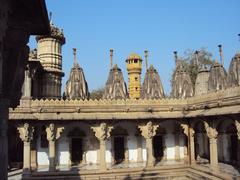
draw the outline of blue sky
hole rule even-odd
[[[187,49],[191,49],[195,50],[205,46],[213,55],[213,59],[219,59],[219,55],[217,45],[222,43],[226,70],[228,69],[230,61],[233,56],[240,48],[240,43],[237,36],[240,31],[240,16],[239,12],[240,0],[84,0],[46,0],[48,11],[53,13],[53,23],[58,27],[63,28],[66,39],[66,43],[63,47],[63,70],[65,73],[63,80],[63,90],[73,63],[72,47],[77,48],[77,56],[79,64],[83,68],[90,90],[102,87],[104,87],[109,71],[109,49],[113,47],[114,51],[113,61],[123,70],[125,80],[127,83],[127,73],[125,64],[125,60],[130,53],[134,52],[144,57],[144,49],[149,50],[149,64],[153,64],[159,73],[167,95],[171,90],[170,83],[171,74],[174,67],[173,51],[177,50],[180,57]],[[32,37],[29,44],[31,48],[36,47],[36,42]],[[144,78],[145,68],[143,65],[142,79]]]

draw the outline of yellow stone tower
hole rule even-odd
[[[142,58],[138,55],[134,53],[130,55],[129,55],[126,61],[126,64],[129,77],[128,80],[129,97],[132,99],[138,99],[140,98],[141,86],[141,80],[142,62]]]

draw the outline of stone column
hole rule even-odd
[[[55,171],[56,169],[56,141],[60,136],[60,135],[64,128],[62,127],[56,127],[54,123],[51,123],[46,129],[47,135],[47,139],[49,142],[49,171]]]
[[[100,171],[105,171],[107,170],[106,159],[106,140],[110,137],[110,133],[113,128],[113,127],[108,125],[105,123],[101,123],[100,125],[96,125],[91,129],[94,131],[95,135],[99,141],[100,143],[100,159],[99,157],[100,161]]]
[[[6,99],[1,99],[0,97],[0,143],[0,162],[1,160],[0,167],[0,175],[2,179],[7,180],[7,176],[8,160],[8,143],[7,130],[8,124],[7,126],[8,121],[8,117],[9,111],[8,106],[9,108],[9,101]]]
[[[238,165],[240,168],[240,120],[235,120],[236,129],[237,129],[238,143]]]
[[[24,174],[29,174],[31,170],[31,148],[30,144],[33,137],[34,128],[27,123],[25,123],[25,124],[19,127],[18,126],[18,130],[20,135],[21,140],[24,142],[23,156],[24,154],[23,166],[23,170]]]
[[[210,150],[210,163],[211,169],[216,170],[218,170],[218,159],[217,142],[217,137],[218,133],[215,126],[214,122],[209,123],[211,122],[204,121],[204,125],[207,133],[208,139],[209,137],[210,148],[209,146]]]
[[[196,164],[195,153],[195,147],[194,138],[195,132],[192,127],[189,129],[189,140],[190,138],[189,143],[190,155],[190,159],[191,165],[192,165]]]
[[[23,97],[26,97],[24,98],[29,97],[27,98],[31,97],[32,82],[31,78],[30,69],[27,65],[25,72],[24,85]]]
[[[175,160],[179,161],[180,159],[180,153],[179,140],[180,134],[176,133],[175,136]]]
[[[183,133],[181,137],[183,138],[184,148],[184,160],[185,162],[189,162],[189,154],[188,150],[189,144],[188,146],[189,131],[189,125],[186,123],[182,123],[181,126],[183,130]]]
[[[140,136],[135,137],[137,138],[137,162],[143,162],[142,149],[142,137]]]
[[[156,134],[156,129],[160,126],[158,125],[152,125],[154,124],[150,121],[145,125],[139,125],[138,127],[140,128],[142,135],[146,140],[147,159],[147,161],[146,166],[149,167],[153,167],[154,165],[153,148],[152,140],[153,138]]]

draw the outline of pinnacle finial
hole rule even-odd
[[[221,65],[223,66],[224,64],[223,56],[222,45],[220,45],[222,44],[218,45],[220,56]]]
[[[239,40],[240,42],[240,33],[238,34]]]
[[[73,49],[74,60],[74,64],[77,64],[76,54],[76,50],[78,49],[74,48]]]
[[[199,58],[198,54],[199,56],[199,51],[197,49],[194,54],[195,54],[196,64],[198,67],[199,63],[199,59],[197,58]]]
[[[50,24],[52,24],[52,12],[50,10],[49,17]]]
[[[177,67],[178,64],[178,60],[177,51],[172,52],[174,53],[175,63]]]
[[[147,73],[148,65],[148,50],[146,50],[144,51],[145,55],[146,67],[146,71]]]
[[[112,69],[113,65],[112,66],[113,58],[113,49],[110,49],[110,69]]]

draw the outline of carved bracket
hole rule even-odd
[[[183,128],[183,132],[188,138],[188,131],[189,127],[188,124],[181,124],[182,130]]]
[[[48,141],[53,141],[59,139],[62,132],[63,132],[64,128],[65,127],[59,127],[57,126],[53,123],[52,123],[46,128],[47,136]]]
[[[210,139],[216,139],[218,134],[218,133],[215,126],[212,126],[215,124],[211,123],[212,124],[208,123],[210,122],[204,121],[204,125],[207,135],[209,138]]]
[[[109,138],[110,136],[110,134],[113,128],[113,126],[110,126],[105,123],[101,123],[100,125],[96,125],[96,126],[90,128],[94,131],[96,137],[100,140],[105,140]]]
[[[159,126],[160,125],[155,125],[150,121],[145,125],[138,125],[138,127],[141,131],[142,136],[147,139],[151,139],[152,138],[156,135],[156,131]]]
[[[21,140],[25,142],[29,142],[33,139],[34,127],[31,126],[27,123],[24,124],[24,125],[17,128],[19,132]]]

